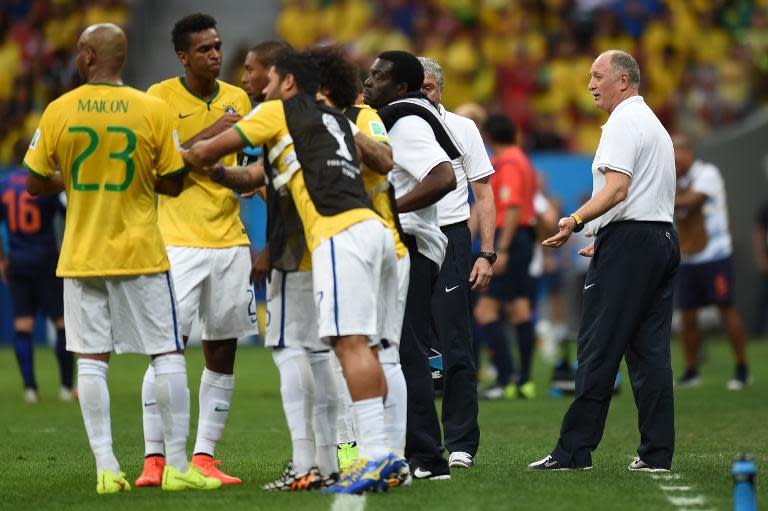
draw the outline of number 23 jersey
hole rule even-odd
[[[165,249],[157,223],[154,189],[156,179],[173,175],[183,170],[184,164],[177,150],[171,112],[164,102],[130,87],[101,84],[86,84],[58,98],[46,108],[24,159],[24,164],[28,171],[42,179],[49,179],[59,168],[68,200],[64,237],[57,272],[59,277],[120,276],[158,273],[170,269]]]

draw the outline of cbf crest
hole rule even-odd
[[[226,105],[224,109],[225,113],[228,114],[236,113],[236,110],[234,106],[232,105]]]

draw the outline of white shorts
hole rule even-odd
[[[68,351],[82,354],[117,353],[135,353],[151,355],[171,352],[182,349],[182,344],[173,284],[169,272],[156,274],[121,277],[64,278],[64,315],[66,330],[66,346]]]
[[[396,268],[397,276],[392,285],[387,286],[382,290],[395,295],[385,300],[385,304],[389,306],[380,319],[380,326],[379,330],[381,339],[387,341],[382,343],[383,348],[389,345],[399,347],[402,329],[405,307],[407,299],[410,274],[410,257],[407,253],[404,257],[396,260]]]
[[[267,318],[266,325],[265,348],[301,347],[314,351],[328,350],[327,345],[323,344],[318,336],[313,287],[312,271],[284,272],[273,268],[267,288]]]
[[[385,311],[395,307],[390,301],[395,298],[395,293],[384,291],[389,286],[394,286],[397,281],[396,260],[393,237],[390,230],[377,220],[368,220],[353,225],[336,235],[320,243],[312,253],[313,277],[319,336],[326,341],[331,337],[354,335],[364,335],[369,337],[369,344],[376,346],[379,342],[380,319]]]
[[[242,246],[223,248],[204,248],[168,246],[167,251],[171,266],[171,271],[177,295],[182,336],[189,336],[194,317],[199,318],[203,340],[210,341],[231,339],[258,333],[255,292],[249,281],[251,266],[250,252],[248,247]]]

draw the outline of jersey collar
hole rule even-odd
[[[217,97],[220,90],[220,85],[217,79],[215,89],[209,100],[205,100],[189,88],[183,76],[179,76],[179,80],[185,90],[191,95],[203,102],[207,105],[209,109],[212,103]]]

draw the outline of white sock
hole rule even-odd
[[[337,444],[355,442],[355,430],[353,424],[353,417],[351,409],[352,402],[345,377],[340,363],[334,354],[332,356],[332,364],[336,380],[336,386],[338,391],[337,404]]]
[[[273,358],[279,370],[283,405],[292,441],[292,458],[294,469],[298,472],[307,472],[315,463],[315,448],[312,422],[315,387],[308,354],[303,348],[293,348],[289,347],[273,351]]]
[[[359,454],[361,458],[375,459],[380,458],[386,455],[388,451],[387,444],[388,444],[384,422],[384,404],[382,396],[358,401],[352,402],[352,408],[355,419],[355,423],[358,428],[358,433],[357,440],[359,448]]]
[[[202,375],[199,396],[199,414],[197,435],[193,454],[205,453],[213,457],[215,448],[223,433],[230,408],[235,379],[234,375],[215,372],[204,367]]]
[[[404,451],[406,435],[407,407],[407,388],[401,364],[382,364],[386,379],[388,390],[387,396],[384,406],[385,428],[388,441],[386,446],[400,456],[404,456]]]
[[[157,405],[156,394],[155,375],[153,367],[150,363],[144,375],[142,386],[142,402],[143,426],[145,449],[145,456],[163,454],[163,432],[162,419]]]
[[[327,476],[339,471],[336,439],[337,435],[336,430],[339,395],[334,372],[331,366],[330,352],[310,353],[310,362],[315,384],[315,398],[313,408],[313,426],[315,442],[315,458],[317,467],[323,475]]]
[[[164,440],[166,456],[166,463],[174,467],[181,472],[186,472],[190,466],[186,453],[186,444],[189,432],[190,409],[190,397],[187,382],[187,376],[184,356],[179,354],[158,355],[151,363],[154,369],[156,386],[156,397],[158,409],[162,419]]]
[[[108,364],[99,360],[80,358],[78,362],[78,390],[80,406],[90,446],[95,457],[97,472],[107,469],[116,474],[120,472],[120,466],[114,454],[112,447],[112,442],[110,412],[110,398],[107,383]]]

